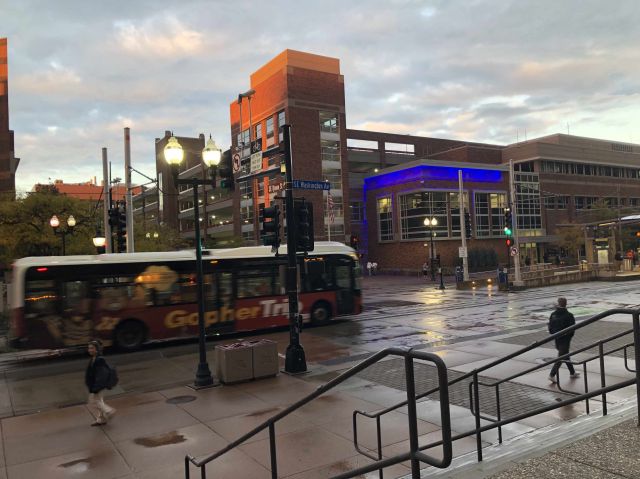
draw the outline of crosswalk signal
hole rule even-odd
[[[263,211],[262,229],[263,243],[266,246],[271,246],[273,252],[277,252],[278,249],[281,243],[280,232],[280,220],[281,214],[279,205],[276,205],[264,208]]]
[[[512,214],[511,209],[512,208],[508,207],[504,209],[504,234],[507,236],[512,236],[513,232],[512,227]]]
[[[471,218],[470,213],[466,211],[465,211],[464,215],[465,227],[465,236],[468,240],[472,237]]]
[[[314,251],[314,238],[313,215],[313,205],[305,200],[304,198],[296,198],[294,201],[294,212],[296,232],[296,251],[301,252]]]

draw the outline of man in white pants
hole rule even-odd
[[[115,409],[106,404],[104,400],[104,393],[108,386],[110,370],[104,358],[101,353],[101,344],[97,341],[90,341],[88,345],[88,352],[91,357],[85,376],[85,382],[90,394],[89,399],[89,404],[93,404],[98,409],[98,414],[95,421],[91,426],[98,426],[106,424],[115,412]]]

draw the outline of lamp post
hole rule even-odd
[[[98,227],[96,230],[96,234],[92,239],[94,246],[96,249],[97,254],[104,254],[106,251],[105,244],[106,246],[106,239],[105,235],[103,235],[101,231]]]
[[[423,223],[425,226],[429,227],[430,235],[430,261],[431,277],[432,281],[435,281],[434,254],[434,244],[433,240],[434,236],[433,226],[437,226],[438,222],[435,217],[431,218],[426,217]]]
[[[62,239],[62,255],[65,256],[66,254],[66,234],[73,234],[73,230],[76,225],[76,221],[73,215],[69,215],[66,222],[67,226],[64,230],[59,229],[60,227],[60,221],[55,214],[50,219],[49,223],[53,230],[55,235],[60,235]]]
[[[200,227],[198,185],[212,185],[215,189],[215,171],[221,160],[221,149],[217,147],[214,141],[210,138],[202,152],[202,160],[211,173],[211,180],[207,180],[195,178],[179,179],[179,166],[184,159],[184,152],[178,140],[172,135],[169,139],[164,149],[165,159],[171,168],[175,185],[188,185],[192,187],[194,196],[194,226],[195,234],[196,268],[198,313],[199,359],[194,385],[196,389],[212,386],[214,381],[207,362],[206,353],[204,290],[202,259],[202,247],[200,235]]]

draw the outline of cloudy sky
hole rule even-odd
[[[22,158],[17,177],[18,190],[30,190],[34,183],[63,178],[67,183],[101,176],[101,148],[107,146],[116,176],[122,176],[123,126],[132,128],[132,166],[154,176],[154,139],[168,129],[186,137],[209,132],[224,146],[230,144],[228,104],[249,86],[249,74],[287,47],[340,58],[345,79],[348,127],[420,135],[503,143],[559,132],[640,143],[640,2],[636,0],[430,0],[304,1],[124,0],[0,0],[0,35],[9,37],[10,123],[16,134],[16,155]]]

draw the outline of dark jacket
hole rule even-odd
[[[102,356],[98,356],[94,359],[90,360],[85,373],[85,383],[90,393],[97,393],[107,388],[109,376],[109,369],[105,360]]]
[[[549,334],[554,334],[568,327],[575,325],[575,319],[572,313],[571,313],[565,308],[558,308],[551,314],[548,325]],[[574,335],[574,331],[570,332],[557,338],[556,337],[556,342],[569,342]]]

